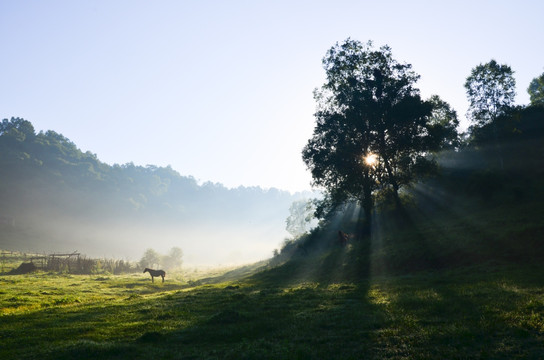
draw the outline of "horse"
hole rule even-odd
[[[162,281],[164,284],[164,279],[166,274],[165,271],[161,270],[155,270],[147,268],[144,269],[143,273],[149,272],[152,278],[152,282],[154,282],[154,277],[162,276]]]

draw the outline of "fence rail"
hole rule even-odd
[[[23,261],[22,265],[26,263],[31,265],[24,269],[34,269],[46,271],[55,271],[76,274],[88,274],[102,272],[107,272],[117,274],[136,271],[136,269],[129,261],[108,259],[91,259],[84,256],[80,253],[76,251],[70,253],[34,254],[30,254],[15,252],[4,250],[0,250],[0,256],[1,272],[4,273],[6,260],[13,264],[14,260]],[[14,273],[15,269],[12,269],[12,273]]]

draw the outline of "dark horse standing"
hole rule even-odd
[[[166,274],[165,271],[161,270],[155,270],[147,268],[144,269],[143,273],[148,272],[149,272],[152,278],[152,282],[154,282],[154,277],[162,276],[162,281],[164,284],[164,279]]]

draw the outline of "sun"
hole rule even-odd
[[[369,154],[363,157],[364,163],[369,166],[374,166],[377,164],[378,160],[378,155],[373,153],[369,153]]]

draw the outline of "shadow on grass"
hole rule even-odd
[[[274,287],[268,282],[236,287],[204,287],[163,297],[157,302],[145,301],[125,307],[123,311],[132,313],[126,318],[141,325],[131,328],[118,325],[118,335],[101,338],[79,336],[49,352],[39,354],[41,358],[76,359],[107,358],[164,358],[271,359],[326,358],[335,359],[360,358],[396,359],[472,358],[506,359],[517,358],[538,359],[544,350],[543,286],[544,271],[540,268],[504,269],[475,268],[471,270],[434,272],[363,280],[359,282],[329,283],[308,282],[289,287]],[[99,328],[105,319],[91,311],[82,318],[66,318],[56,326],[63,327],[77,321],[78,327],[93,318]],[[108,308],[101,315],[116,313],[114,309]]]
[[[542,206],[538,199],[518,204],[488,204],[464,198],[460,199],[430,186],[419,185],[413,190],[414,201],[403,208],[378,214],[376,228],[380,233],[382,252],[373,250],[373,257],[379,256],[378,260],[381,264],[383,274],[403,274],[420,271],[450,269],[494,262],[523,264],[529,262],[540,263],[544,258],[544,242],[540,240],[544,235],[544,221],[542,215]]]
[[[544,349],[544,318],[539,311],[544,309],[544,300],[541,293],[544,286],[542,269],[528,268],[521,270],[512,268],[491,270],[486,267],[472,269],[473,272],[440,272],[410,277],[401,277],[395,278],[382,285],[383,291],[389,295],[388,310],[397,317],[396,332],[389,332],[379,341],[387,344],[390,351],[408,346],[418,351],[406,354],[419,358],[432,359],[439,353],[441,358],[475,358],[508,359],[516,358],[535,359],[540,358]]]
[[[27,327],[15,331],[28,336],[37,335],[32,346],[47,342],[50,346],[27,357],[64,359],[129,358],[133,359],[154,358],[219,358],[223,359],[264,358],[338,358],[339,354],[349,357],[357,357],[363,353],[368,353],[366,346],[371,343],[374,332],[386,323],[386,316],[377,305],[370,303],[366,295],[366,287],[354,283],[332,284],[302,283],[295,287],[281,288],[257,284],[228,288],[206,287],[168,295],[154,301],[140,301],[123,306],[115,305],[86,309],[84,313],[52,311],[47,317],[27,316],[23,319]],[[39,328],[49,328],[48,334],[38,335]],[[8,346],[24,346],[22,340]]]
[[[209,284],[181,291],[170,286],[149,288],[160,293],[154,295],[129,297],[122,302],[68,310],[58,308],[7,319],[10,324],[2,326],[0,337],[10,347],[27,348],[15,353],[19,358],[92,359],[140,359],[159,358],[182,359],[322,359],[371,358],[382,359],[487,358],[497,359],[538,358],[544,351],[544,270],[535,266],[494,267],[486,264],[469,267],[457,267],[447,262],[450,250],[445,243],[429,238],[428,225],[415,220],[413,214],[405,213],[394,226],[402,230],[404,238],[390,238],[392,222],[381,221],[370,239],[354,242],[346,247],[331,247],[327,250],[297,257],[283,265],[246,277],[235,284],[227,283]],[[472,223],[475,238],[480,230],[473,222],[460,217],[455,219],[457,227],[465,221]],[[436,212],[445,203],[439,202],[425,210]],[[449,216],[462,216],[454,211],[442,210]]]
[[[388,329],[379,341],[387,346],[386,359],[396,352],[410,358],[435,358],[438,350],[441,358],[485,358],[500,359],[523,358],[540,358],[544,349],[544,316],[534,310],[544,308],[544,300],[542,296],[544,284],[544,272],[536,261],[541,258],[542,243],[534,245],[534,235],[542,225],[537,221],[529,238],[522,239],[523,246],[515,245],[515,239],[506,236],[490,238],[497,230],[485,228],[491,222],[500,222],[504,220],[491,218],[484,208],[484,218],[469,218],[454,201],[420,194],[425,201],[419,205],[424,207],[397,210],[385,226],[395,230],[399,238],[386,240],[386,251],[391,250],[394,254],[382,255],[382,261],[389,272],[399,275],[387,277],[387,281],[380,286],[387,297],[388,312],[397,319],[394,329]],[[458,232],[438,232],[441,224],[453,225]],[[517,268],[519,260],[529,261],[521,269]],[[409,348],[419,349],[417,352],[405,350]],[[512,226],[523,227],[523,222]],[[496,210],[499,216],[507,215]]]
[[[38,327],[49,327],[54,338],[49,349],[39,349],[35,358],[75,359],[118,358],[144,359],[151,358],[285,359],[296,358],[358,358],[363,354],[371,354],[376,332],[386,326],[388,321],[382,305],[373,303],[368,296],[369,288],[369,241],[334,248],[324,253],[315,253],[246,278],[236,284],[210,284],[157,297],[152,300],[141,297],[129,297],[126,304],[115,304],[86,308],[84,312],[55,310],[46,318],[39,319],[40,315],[20,317],[29,327],[25,330],[28,335],[38,332]],[[36,337],[36,346],[45,340],[43,336]],[[10,346],[21,346],[23,340],[12,342]]]

